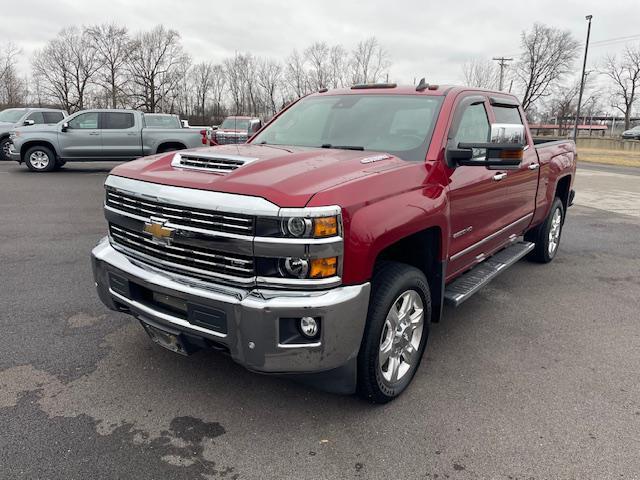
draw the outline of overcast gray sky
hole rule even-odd
[[[389,1],[311,0],[297,1],[275,0],[268,1],[248,0],[213,1],[195,0],[112,0],[108,1],[86,0],[0,0],[2,15],[0,42],[11,40],[24,50],[22,69],[30,70],[28,56],[56,35],[61,28],[71,25],[83,25],[114,21],[128,26],[133,32],[162,23],[181,32],[184,47],[196,61],[208,59],[218,62],[237,51],[248,51],[257,55],[282,59],[294,48],[303,48],[315,41],[340,43],[349,49],[361,39],[375,35],[391,56],[390,79],[402,83],[411,83],[415,77],[426,76],[431,83],[461,83],[461,62],[474,57],[510,56],[518,53],[521,32],[537,21],[569,30],[582,42],[586,33],[585,14],[593,14],[591,64],[595,64],[604,53],[622,50],[624,42],[601,44],[596,42],[635,35],[634,42],[640,43],[640,2],[636,0],[545,0],[477,1],[471,0],[429,1],[421,0]]]

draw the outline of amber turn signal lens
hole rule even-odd
[[[311,260],[310,271],[310,278],[325,278],[333,276],[337,274],[337,257],[331,257],[329,258],[317,259]]]
[[[338,234],[338,225],[336,215],[331,217],[322,217],[314,219],[314,230],[313,228],[314,237],[322,237],[333,236]]]
[[[502,150],[500,153],[500,158],[505,159],[522,159],[523,157],[523,150],[519,149],[517,150]]]

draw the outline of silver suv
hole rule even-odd
[[[63,110],[43,108],[10,108],[0,112],[0,160],[10,160],[9,150],[10,148],[10,131],[19,126],[29,126],[39,124],[56,124],[69,115]]]

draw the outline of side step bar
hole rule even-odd
[[[480,263],[445,287],[444,299],[446,304],[456,307],[465,301],[500,273],[512,265],[525,256],[534,249],[535,244],[530,242],[520,241],[504,249]]]

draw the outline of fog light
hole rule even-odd
[[[306,278],[307,274],[309,270],[309,264],[307,260],[298,258],[287,258],[282,261],[284,271],[288,277],[289,276],[296,278]]]
[[[301,331],[306,337],[311,338],[315,337],[317,335],[319,328],[317,321],[312,317],[302,317],[300,321],[300,327]]]

